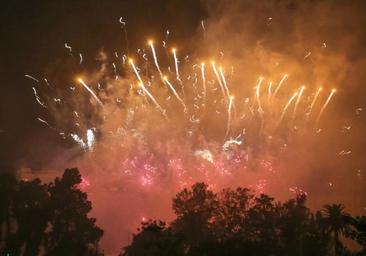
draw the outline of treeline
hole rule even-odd
[[[134,236],[131,244],[122,249],[121,256],[199,256],[227,256],[232,255],[261,256],[356,256],[366,255],[366,216],[354,217],[347,213],[342,205],[338,204],[325,205],[323,209],[313,212],[306,206],[306,196],[302,194],[285,202],[276,201],[268,195],[258,195],[246,188],[228,189],[215,193],[203,183],[197,183],[189,189],[184,189],[174,197],[172,207],[177,217],[168,224],[162,221],[154,220],[143,223]],[[66,169],[62,177],[49,184],[43,184],[40,180],[26,181],[19,180],[11,173],[0,173],[0,256],[13,256],[17,255],[32,256],[38,255],[53,256],[99,256],[104,254],[98,245],[104,231],[95,225],[95,219],[87,217],[92,208],[86,193],[79,189],[82,180],[78,169]],[[359,251],[352,252],[347,249],[347,240],[359,243]]]
[[[295,198],[282,203],[267,195],[256,195],[251,190],[243,188],[231,189],[225,189],[217,193],[210,191],[205,183],[197,183],[190,189],[185,189],[177,194],[173,201],[172,207],[176,217],[169,225],[161,221],[150,221],[143,223],[138,233],[134,235],[132,243],[126,247],[120,255],[129,256],[143,255],[160,256],[188,255],[213,256],[243,255],[248,256],[289,256],[366,255],[366,217],[353,217],[345,212],[344,206],[337,204],[325,205],[323,209],[313,213],[306,206],[306,196],[302,193]],[[357,252],[350,252],[342,241],[347,240],[353,240],[359,244],[362,249]]]
[[[98,242],[103,235],[103,231],[95,225],[95,219],[86,216],[92,208],[91,202],[87,200],[87,194],[81,191],[78,187],[82,180],[78,169],[66,169],[62,177],[55,179],[51,184],[42,184],[39,179],[31,181],[20,181],[15,177],[13,173],[0,173],[0,256],[15,256],[19,255],[30,256],[42,255],[51,256],[77,256],[88,255],[93,256],[102,255],[98,247]]]

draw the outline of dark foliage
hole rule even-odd
[[[91,255],[101,255],[98,249],[98,242],[103,235],[103,231],[95,225],[95,219],[86,216],[92,208],[86,194],[78,189],[81,179],[81,175],[77,169],[66,169],[62,178],[56,178],[54,182],[47,185],[42,184],[40,180],[26,181],[19,181],[12,174],[8,173],[1,174],[0,181],[0,255],[19,255],[32,256],[40,254],[53,256],[64,255],[74,256]]]
[[[353,218],[348,214],[344,212],[344,206],[337,204],[327,205],[320,211],[313,213],[306,206],[306,197],[303,193],[283,203],[276,201],[267,195],[256,195],[251,190],[243,188],[231,189],[226,189],[216,193],[208,189],[207,185],[203,183],[197,183],[190,189],[185,189],[178,193],[173,200],[173,210],[177,217],[168,225],[160,221],[151,221],[144,223],[138,233],[134,235],[132,243],[126,247],[121,255],[127,256],[156,255],[227,256],[232,255],[259,256],[298,256],[363,255],[365,251],[350,253],[341,241],[340,237],[353,239],[365,248],[365,216]]]

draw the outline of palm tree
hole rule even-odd
[[[326,204],[323,209],[322,211],[324,215],[323,216],[325,227],[333,236],[334,248],[334,255],[336,256],[340,254],[341,243],[339,239],[339,235],[341,234],[345,234],[348,228],[350,222],[346,221],[350,218],[350,215],[344,211],[345,207],[341,204],[331,204],[333,205]]]

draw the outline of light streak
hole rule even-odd
[[[234,96],[229,96],[228,113],[227,126],[225,135],[225,139],[227,137],[230,131],[231,124],[232,118],[232,109],[234,98]]]
[[[179,82],[180,80],[179,71],[178,64],[178,60],[176,54],[176,49],[174,48],[173,47],[172,51],[174,58],[175,64],[176,78]]]
[[[44,102],[41,101],[39,96],[35,87],[32,87],[32,89],[34,93],[36,100],[42,107],[47,108]]]
[[[37,120],[45,124],[50,127],[49,123],[43,119],[42,119],[38,117]]]
[[[309,119],[313,109],[318,98],[321,91],[322,91],[322,87],[319,87],[316,93],[315,94],[313,99],[310,105],[309,110],[307,114],[306,120],[308,120]]]
[[[273,94],[273,97],[277,97],[276,96],[282,85],[285,80],[286,80],[288,76],[286,73],[280,81],[278,85]]]
[[[271,98],[272,88],[272,81],[270,81],[268,88],[268,100],[269,102]]]
[[[25,77],[29,78],[37,82],[38,84],[39,80],[34,77],[30,75],[26,74]]]
[[[149,97],[153,102],[156,106],[159,111],[166,117],[165,111],[166,112],[160,105],[153,96],[146,88],[143,83],[140,82],[139,85],[141,87],[145,94],[149,96]]]
[[[203,101],[206,106],[207,89],[206,86],[205,71],[205,64],[203,61],[201,64],[201,75],[202,79],[203,91]]]
[[[76,134],[71,133],[70,135],[73,140],[79,144],[81,148],[86,149],[87,147],[87,146],[83,140]]]
[[[260,77],[257,84],[256,89],[256,96],[258,107],[258,111],[261,115],[263,112],[263,110],[261,105],[260,94],[260,87],[263,80],[263,77]]]
[[[223,72],[222,67],[219,67],[220,74],[223,82],[224,88],[226,92],[226,95],[228,98],[230,94],[229,91],[225,77]]]
[[[86,134],[87,136],[87,145],[89,149],[89,150],[93,151],[93,147],[95,142],[95,137],[92,129],[88,129]]]
[[[226,93],[224,87],[222,83],[218,72],[214,61],[211,62],[211,63],[215,74],[218,82],[220,86],[221,90],[225,100],[225,102],[227,102]]]
[[[103,108],[103,104],[97,96],[85,82],[80,78],[78,80],[87,90],[95,99]]]
[[[323,114],[323,113],[328,105],[333,96],[336,91],[336,89],[332,89],[332,90],[329,95],[327,99],[321,109],[316,120],[317,121],[315,123],[316,127],[319,122]]]
[[[175,96],[181,103],[183,105],[185,112],[187,109],[187,108],[184,102],[178,94],[174,88],[172,84],[171,84],[166,76],[164,76],[163,79],[170,88]]]
[[[296,97],[298,94],[298,92],[295,92],[291,98],[289,100],[283,109],[279,122],[281,122],[283,119],[285,115],[288,108],[292,102]]]
[[[136,65],[135,67],[134,63],[132,59],[129,59],[129,63],[130,63],[133,69],[136,76],[141,84],[144,84],[142,79],[138,71],[137,70]]]
[[[294,109],[291,121],[291,125],[292,124],[296,116],[298,106],[302,96],[303,92],[305,88],[305,86],[302,86],[299,91],[296,102],[295,103]]]
[[[148,43],[149,44],[153,55],[154,62],[158,71],[160,75],[161,77],[162,75],[162,73],[159,66],[155,50],[153,43],[152,39],[151,41],[150,39]]]

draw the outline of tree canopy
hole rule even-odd
[[[0,234],[0,255],[19,255],[32,256],[40,254],[50,256],[79,255],[102,255],[98,247],[98,243],[103,234],[103,230],[96,226],[95,219],[87,217],[92,208],[91,202],[87,200],[87,194],[79,189],[78,186],[81,182],[81,175],[77,169],[66,169],[62,177],[55,179],[51,184],[42,184],[39,179],[31,181],[19,181],[12,173],[2,173],[0,179],[0,224],[2,228]]]
[[[353,217],[344,211],[344,206],[339,204],[325,205],[323,209],[313,212],[306,206],[306,195],[300,193],[294,198],[281,202],[265,194],[256,194],[247,188],[225,189],[214,194],[205,183],[196,183],[189,189],[183,189],[173,198],[172,207],[176,217],[170,224],[160,221],[152,220],[142,223],[142,226],[134,236],[131,244],[125,247],[121,255],[127,256],[146,255],[194,255],[227,256],[231,255],[266,256],[290,256],[365,255],[365,217]],[[342,242],[341,236],[345,239],[353,239],[363,246],[363,250],[358,252],[349,252]]]

